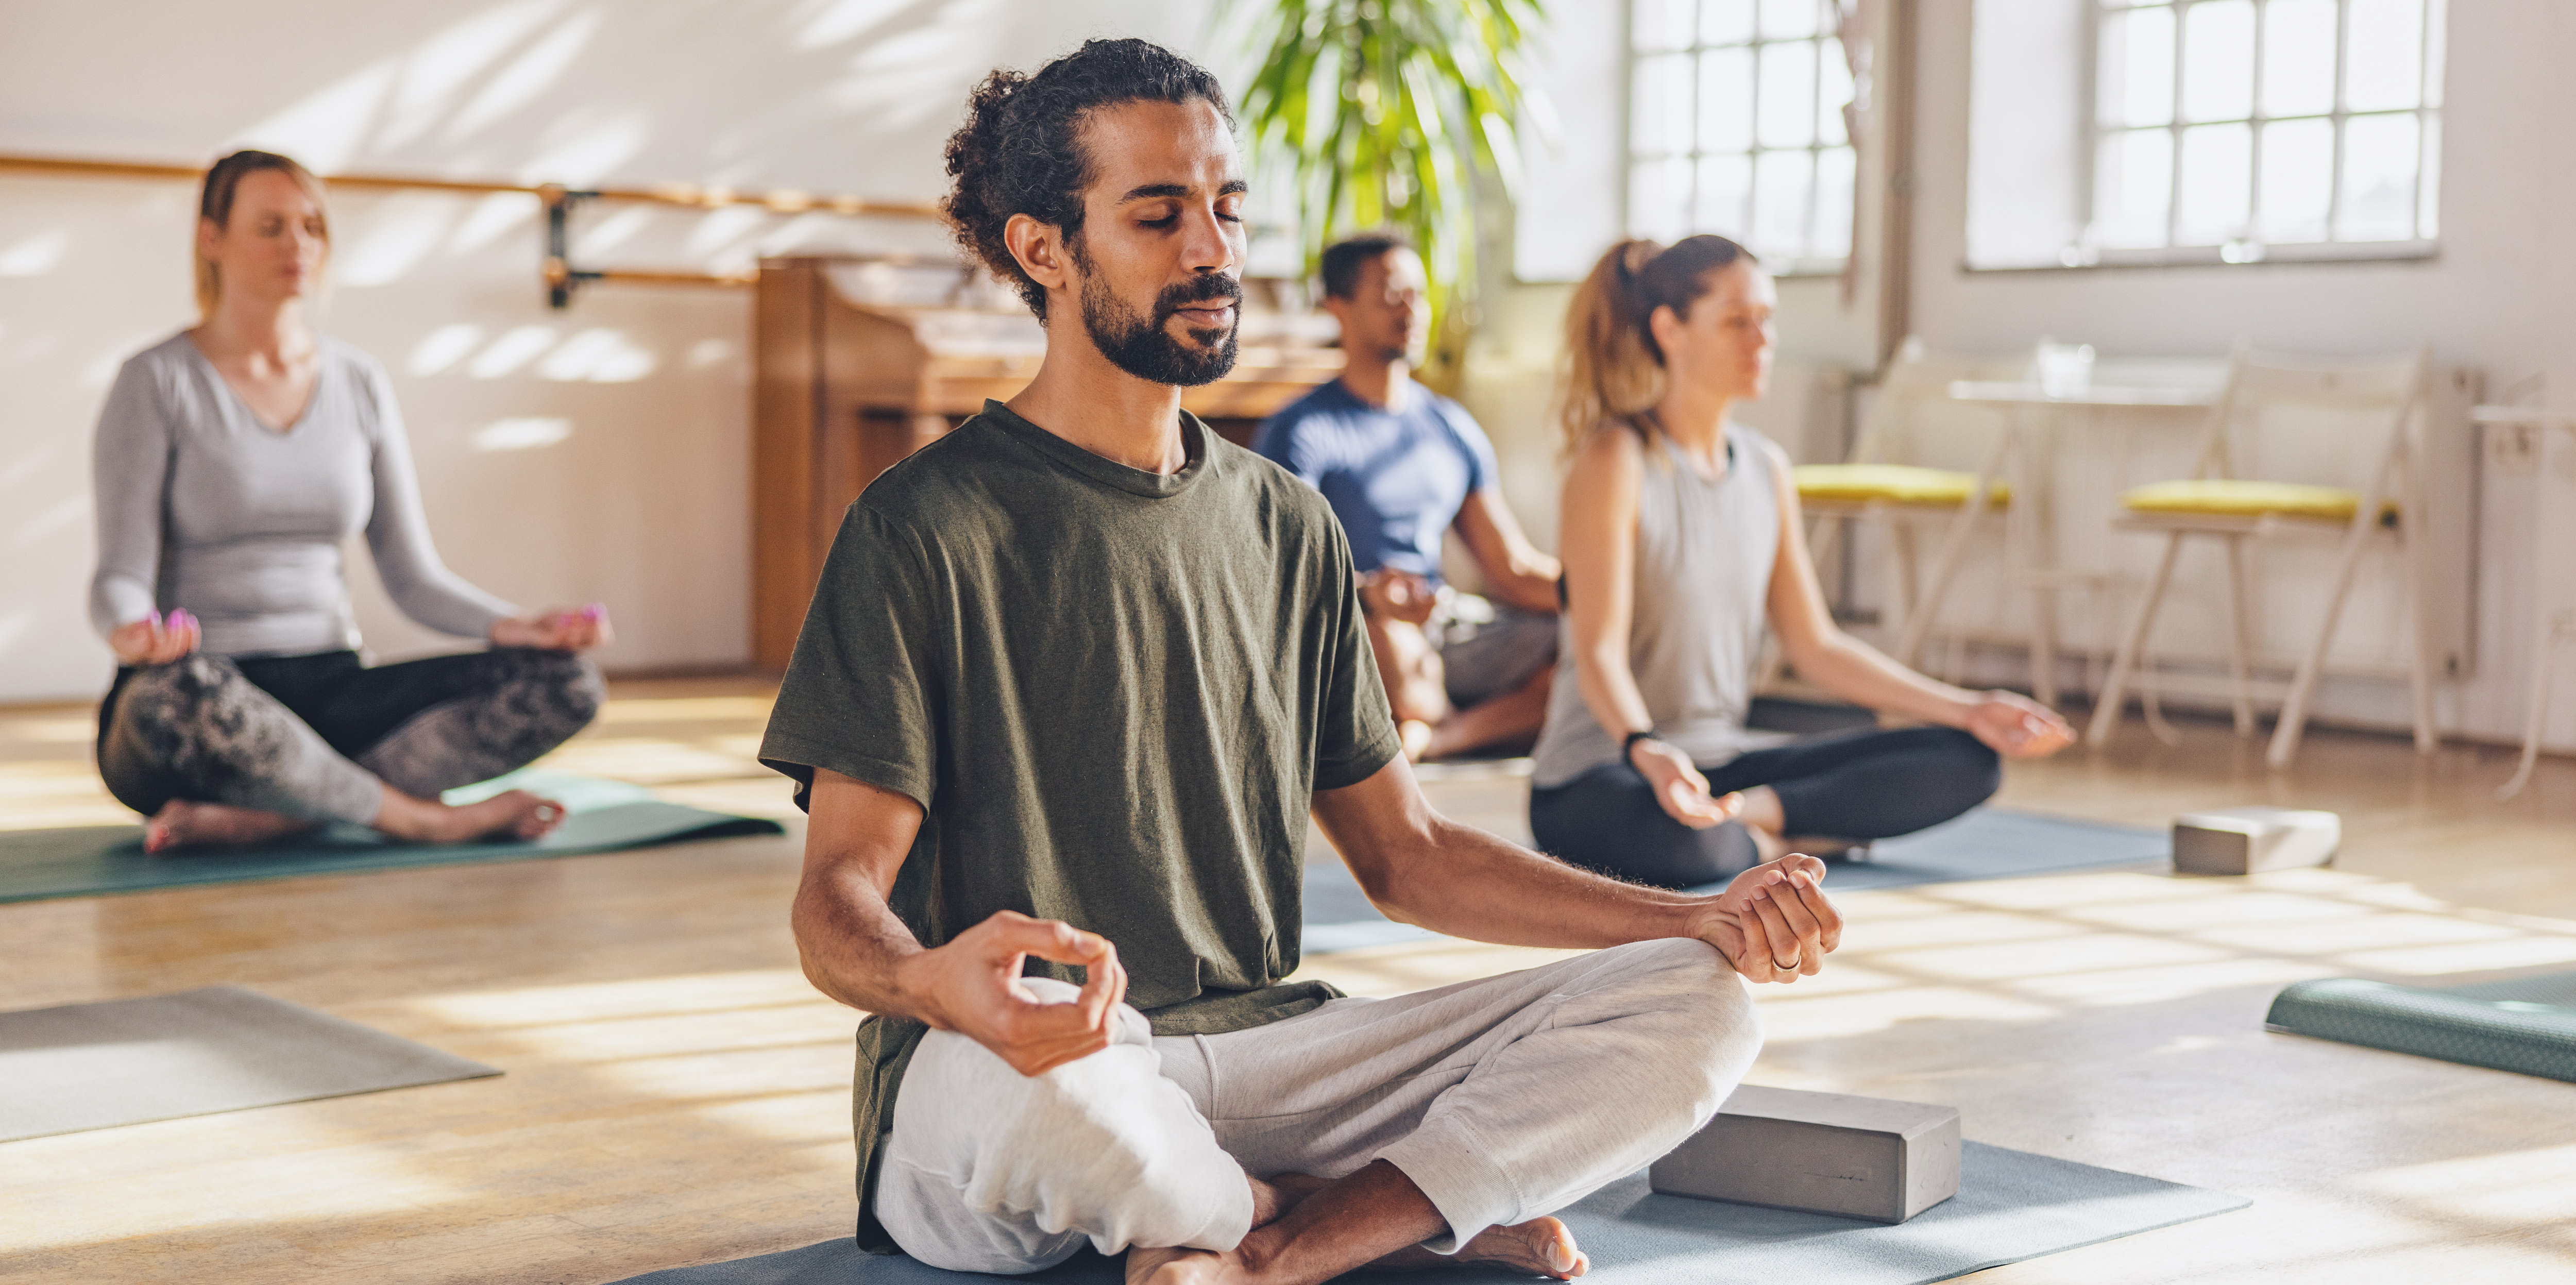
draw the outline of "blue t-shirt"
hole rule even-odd
[[[1400,411],[1371,406],[1337,379],[1320,386],[1264,422],[1254,440],[1253,450],[1289,469],[1323,494],[1346,531],[1357,569],[1364,573],[1387,566],[1441,581],[1442,539],[1468,495],[1496,482],[1498,472],[1491,443],[1472,417],[1454,401],[1408,383]]]

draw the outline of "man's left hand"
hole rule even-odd
[[[604,605],[595,603],[581,608],[562,608],[543,613],[494,621],[489,632],[490,641],[496,646],[579,652],[603,646],[613,640],[613,632]]]
[[[1842,931],[1841,916],[1820,888],[1826,867],[1820,859],[1802,854],[1792,854],[1748,869],[1709,903],[1696,936],[1711,943],[1748,981],[1786,983],[1821,970],[1824,956],[1838,947]]]

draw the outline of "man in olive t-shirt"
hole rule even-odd
[[[1751,1061],[1759,1035],[1740,983],[1813,974],[1841,931],[1810,857],[1757,866],[1715,898],[1638,888],[1578,871],[1438,816],[1403,762],[1369,653],[1345,539],[1320,496],[1178,409],[1179,388],[1220,378],[1235,359],[1245,191],[1222,90],[1202,69],[1143,41],[1095,41],[1028,77],[998,71],[978,89],[948,151],[958,238],[1049,323],[1046,361],[1028,387],[887,472],[851,507],[834,542],[760,754],[795,779],[811,820],[793,923],[807,974],[824,993],[874,1014],[860,1029],[855,1111],[862,1245],[957,1269],[1012,1273],[1043,1269],[1087,1245],[1127,1255],[1130,1282],[1256,1280],[1305,1285],[1363,1266],[1486,1260],[1564,1279],[1588,1265],[1553,1211],[1654,1158],[1705,1123]],[[1486,942],[1607,949],[1522,973],[1376,1002],[1288,978],[1299,965],[1302,823],[1310,810],[1374,901],[1394,918]]]

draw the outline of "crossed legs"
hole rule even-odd
[[[1544,722],[1554,674],[1551,649],[1531,665],[1532,658],[1493,648],[1477,649],[1470,659],[1512,674],[1525,665],[1531,672],[1490,695],[1483,684],[1470,682],[1466,695],[1453,699],[1449,659],[1433,645],[1421,624],[1373,612],[1364,616],[1373,652],[1408,758],[1419,761],[1497,747],[1526,747],[1538,734]]]
[[[1553,1213],[1655,1159],[1707,1122],[1750,1064],[1760,1039],[1750,1000],[1710,946],[1674,939],[1617,948],[1514,974],[1387,1000],[1339,1000],[1298,1018],[1228,1035],[1151,1038],[1136,1014],[1111,1049],[1037,1077],[1021,1077],[962,1035],[930,1033],[907,1071],[877,1187],[875,1214],[906,1252],[936,1266],[1006,1274],[1040,1270],[1090,1244],[1108,1254],[1130,1250],[1130,1281],[1163,1285],[1240,1280],[1302,1285],[1361,1267],[1501,1260],[1557,1277],[1576,1275],[1588,1264]]]
[[[586,725],[602,698],[597,672],[578,658],[558,653],[498,650],[371,669],[330,657],[237,661],[202,654],[128,673],[112,692],[99,746],[101,775],[113,795],[148,818],[146,844],[151,851],[200,844],[240,844],[275,839],[333,821],[367,825],[407,841],[456,842],[503,834],[532,839],[554,826],[561,809],[519,790],[455,808],[438,802],[440,791],[495,776],[532,760]],[[264,685],[244,671],[272,672]]]

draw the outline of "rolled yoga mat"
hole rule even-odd
[[[500,1070],[328,1015],[233,986],[215,986],[168,995],[0,1013],[0,1142],[501,1074]]]
[[[1738,1281],[1793,1281],[1800,1285],[1918,1285],[2246,1207],[2243,1197],[1968,1141],[1963,1147],[1960,1194],[1899,1226],[1652,1193],[1642,1173],[1613,1184],[1560,1213],[1593,1263],[1584,1285],[1700,1285]],[[765,1256],[659,1271],[627,1279],[625,1285],[955,1285],[998,1278],[936,1269],[904,1256],[868,1256],[846,1238]],[[1086,1252],[1054,1269],[1013,1279],[1057,1285],[1122,1285],[1122,1261]],[[1480,1267],[1443,1270],[1435,1278],[1446,1285],[1526,1285],[1529,1276]]]
[[[564,803],[568,815],[557,829],[537,841],[496,841],[445,845],[400,843],[362,827],[334,825],[290,840],[251,848],[206,848],[154,855],[143,852],[140,825],[0,833],[0,903],[325,874],[580,855],[694,839],[784,833],[777,821],[715,812],[659,800],[642,786],[541,770],[524,770],[446,794],[448,802],[467,802],[513,788],[533,790]]]
[[[1955,819],[1910,835],[1878,841],[1864,860],[1829,858],[1829,893],[2023,876],[2135,865],[2160,868],[2170,860],[2169,832],[1980,807]],[[1345,867],[1335,860],[1306,865],[1304,953],[1311,955],[1430,938],[1435,934],[1385,919],[1370,903]],[[1715,891],[1723,886],[1714,884],[1693,891]]]
[[[2413,988],[2354,978],[2321,979],[2294,983],[2276,996],[2265,1021],[2270,1029],[2474,1066],[2576,1082],[2576,973],[2556,973],[2448,989]]]

